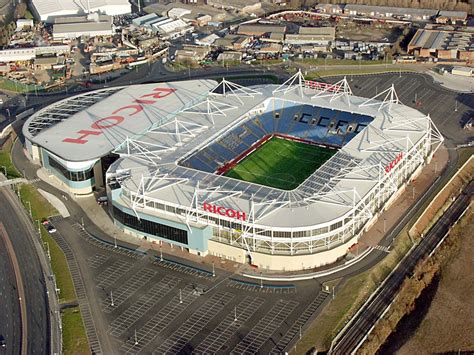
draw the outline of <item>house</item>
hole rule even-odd
[[[457,23],[466,24],[468,15],[466,11],[449,11],[441,10],[435,20],[436,23],[443,24],[455,24]]]

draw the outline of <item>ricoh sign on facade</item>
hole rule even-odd
[[[239,211],[231,208],[227,208],[222,206],[219,206],[208,203],[204,202],[206,203],[203,203],[202,208],[204,211],[234,219],[245,221],[247,220],[247,216],[245,212]]]

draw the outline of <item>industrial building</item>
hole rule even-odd
[[[335,38],[335,27],[300,27],[297,34],[286,34],[285,39],[285,44],[300,45],[311,44],[329,46],[334,44]]]
[[[66,54],[70,52],[70,45],[55,45],[53,46],[47,46],[24,48],[15,48],[0,50],[0,62],[4,63],[11,62],[22,62],[34,60],[38,56],[50,56],[55,55]]]
[[[113,24],[113,17],[105,15],[99,15],[98,13],[94,13],[87,16],[61,17],[54,18],[53,31],[53,40],[73,39],[81,37],[108,36],[112,36],[115,32]]]
[[[161,38],[165,40],[174,39],[185,35],[194,31],[194,27],[190,25],[186,22],[180,18],[176,19],[170,18],[165,16],[161,17],[153,13],[134,19],[131,24],[137,28],[145,29],[152,33],[159,34]]]
[[[435,30],[419,29],[408,45],[408,53],[423,58],[436,58],[444,60],[451,60],[474,61],[474,33],[469,32],[451,31]]]
[[[33,13],[37,20],[52,23],[56,17],[80,15],[97,12],[101,14],[110,15],[116,15],[127,14],[131,12],[131,3],[127,0],[56,0],[31,0],[31,8]]]

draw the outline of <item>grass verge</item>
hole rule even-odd
[[[78,307],[73,307],[71,308],[67,308],[61,311],[63,330],[63,354],[90,354],[88,343],[84,328],[80,311]]]
[[[49,253],[51,260],[51,266],[56,278],[57,287],[60,289],[60,293],[59,302],[70,302],[75,300],[76,298],[74,287],[69,270],[66,258],[64,254],[52,237],[40,223],[40,228],[43,245],[46,251],[49,249]],[[49,216],[59,214],[56,210],[38,191],[33,185],[21,185],[20,190],[20,194],[21,200],[27,211],[31,210],[32,219],[38,223],[48,218]]]
[[[56,279],[56,283],[59,290],[59,299],[60,303],[63,303],[75,301],[76,297],[74,286],[69,271],[67,261],[62,251],[49,233],[41,225],[41,237],[45,250],[48,251],[51,259],[51,266]]]
[[[326,77],[330,76],[345,75],[353,75],[376,74],[380,74],[392,72],[400,72],[397,68],[375,68],[365,67],[367,68],[355,69],[337,69],[337,68],[325,70],[308,71],[308,73],[304,76],[308,80],[315,80]],[[415,71],[404,69],[402,68],[401,73],[410,73]]]
[[[381,262],[371,269],[363,273],[351,278],[340,287],[334,300],[329,303],[318,317],[313,322],[293,353],[298,354],[305,354],[314,347],[320,352],[328,350],[332,340],[351,318],[385,278],[411,247],[412,245],[406,227],[398,236],[394,243],[393,251],[385,257]]]
[[[7,178],[11,179],[12,178],[17,178],[21,177],[20,173],[17,171],[11,160],[11,155],[10,153],[12,145],[12,141],[10,138],[4,145],[0,151],[0,168],[2,173],[5,173],[6,168]]]

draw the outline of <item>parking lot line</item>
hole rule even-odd
[[[119,337],[142,317],[167,294],[172,291],[181,280],[178,278],[171,276],[166,276],[152,287],[147,293],[142,296],[110,324],[108,332],[115,337]]]
[[[121,260],[113,262],[115,263],[108,267],[101,273],[96,277],[97,287],[101,287],[106,288],[112,285],[129,270],[132,264],[128,262]]]
[[[209,299],[196,311],[192,314],[188,320],[184,323],[154,351],[154,354],[169,354],[171,355],[180,353],[183,349],[192,339],[197,334],[233,299],[234,295],[228,292],[222,292],[216,294]]]
[[[213,354],[218,352],[229,341],[239,328],[243,326],[250,318],[264,303],[264,299],[248,296],[236,306],[236,308],[231,310],[219,325],[213,329],[213,330],[196,348],[192,353],[201,354]]]
[[[121,351],[128,354],[133,353],[138,353],[145,347],[152,342],[154,338],[168,326],[194,301],[200,296],[200,292],[196,292],[197,287],[193,285],[187,285],[182,291],[180,297],[179,293],[172,299],[142,327],[137,332],[137,342],[131,338],[127,340],[128,341],[121,346]]]
[[[281,325],[297,306],[298,302],[295,301],[279,300],[272,308],[252,329],[239,343],[232,351],[232,353],[239,354],[255,354]]]
[[[151,269],[144,269],[136,273],[131,277],[127,280],[122,283],[120,287],[113,291],[113,296],[108,292],[108,297],[103,303],[103,312],[110,313],[122,304],[140,288],[144,286],[147,283],[155,276],[157,272]]]

